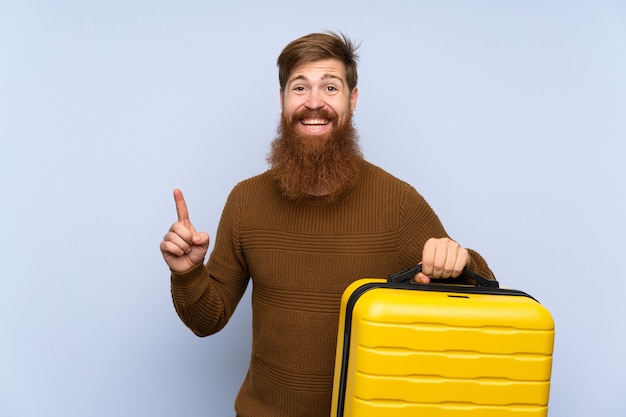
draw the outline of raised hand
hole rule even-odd
[[[209,235],[204,232],[197,233],[190,220],[184,196],[180,190],[176,189],[174,192],[178,221],[172,225],[160,244],[160,249],[165,261],[171,270],[175,272],[184,272],[203,262],[208,249],[209,241]]]
[[[424,245],[422,256],[422,271],[415,276],[415,282],[426,283],[430,283],[430,277],[437,278],[453,278],[459,276],[464,268],[470,263],[470,259],[469,252],[455,241],[449,238],[431,238]]]

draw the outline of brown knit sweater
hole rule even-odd
[[[340,298],[348,283],[363,277],[383,277],[419,263],[424,242],[429,238],[448,236],[437,216],[426,202],[412,187],[364,160],[357,183],[332,204],[319,197],[297,202],[285,199],[268,172],[242,182],[233,189],[226,203],[218,229],[214,249],[206,265],[201,265],[185,273],[172,275],[172,293],[175,307],[181,319],[196,335],[205,336],[217,332],[227,323],[251,279],[253,283],[252,301],[253,319],[252,353],[249,370],[235,403],[237,415],[243,417],[329,417]],[[485,262],[476,252],[470,251],[472,269],[488,277],[493,276]]]

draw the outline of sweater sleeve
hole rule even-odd
[[[405,268],[412,267],[421,262],[422,253],[425,242],[431,238],[436,238],[449,237],[440,220],[434,211],[422,196],[412,186],[407,186],[407,190],[400,210],[398,239],[399,243],[400,263]],[[470,268],[477,273],[488,278],[494,278],[494,275],[484,259],[479,253],[471,249],[467,248],[470,256]]]
[[[238,229],[239,207],[236,187],[228,197],[217,231],[214,248],[206,265],[199,265],[192,269],[183,273],[172,273],[171,280],[171,290],[174,306],[181,320],[198,336],[207,336],[215,333],[222,329],[228,322],[247,287],[249,280],[249,272],[239,244],[239,233]]]

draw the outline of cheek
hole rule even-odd
[[[289,94],[285,94],[282,101],[283,107],[293,109],[298,107],[302,105],[306,100],[306,99],[303,95],[293,94],[295,93],[291,93]]]
[[[344,121],[345,119],[349,118],[350,114],[350,109],[348,108],[344,108],[342,107],[340,111],[337,111],[338,117],[340,121]]]
[[[298,107],[299,108],[298,104],[293,102],[294,101],[284,101],[282,104],[282,112],[284,116],[290,119],[297,111]]]
[[[332,106],[335,112],[338,114],[339,118],[344,119],[348,117],[351,111],[352,106],[351,105],[350,101],[345,99],[335,103]]]

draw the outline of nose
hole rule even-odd
[[[305,105],[308,109],[315,110],[320,109],[324,107],[325,103],[321,95],[318,91],[314,89],[311,92],[305,103]]]

